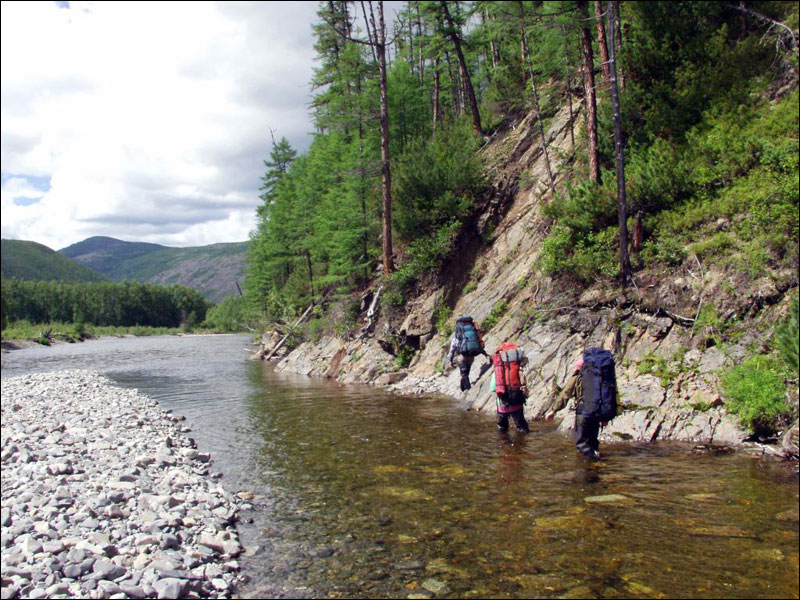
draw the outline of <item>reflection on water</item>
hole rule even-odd
[[[3,357],[3,377],[33,369],[75,367],[96,368],[124,385],[135,386],[186,417],[201,450],[210,450],[229,490],[254,492],[255,508],[239,526],[244,544],[259,549],[240,560],[252,579],[241,591],[243,597],[702,597],[707,598],[798,597],[798,478],[775,465],[739,455],[713,456],[692,453],[686,444],[602,445],[604,460],[592,464],[579,458],[568,438],[535,422],[530,436],[497,433],[492,418],[458,410],[454,400],[437,397],[398,397],[369,386],[341,386],[336,383],[274,373],[271,366],[246,361],[244,336],[123,340],[81,344],[81,358],[67,352],[60,365],[47,351],[29,360],[22,350]]]

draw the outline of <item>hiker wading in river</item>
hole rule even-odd
[[[584,351],[584,357],[573,365],[572,374],[556,399],[545,415],[546,420],[552,420],[556,412],[562,409],[572,397],[576,400],[575,414],[574,437],[577,450],[586,457],[593,459],[599,458],[599,432],[617,413],[617,388],[615,374],[615,364],[613,356],[610,351],[600,348],[589,348]]]
[[[494,368],[490,386],[491,391],[496,394],[497,412],[497,427],[500,432],[507,432],[509,425],[509,417],[513,418],[518,431],[522,433],[529,433],[529,426],[524,416],[524,406],[527,400],[528,392],[524,368],[529,360],[524,355],[524,350],[513,343],[507,342],[499,346],[492,358]]]
[[[484,348],[484,343],[479,329],[470,316],[462,316],[457,319],[448,355],[448,361],[451,367],[455,367],[457,362],[461,375],[460,388],[462,392],[471,388],[469,373],[475,357],[482,354],[488,358]]]

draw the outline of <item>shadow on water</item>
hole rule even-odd
[[[3,376],[53,368],[95,368],[123,385],[138,388],[185,418],[200,449],[214,453],[214,469],[224,472],[223,484],[232,492],[253,492],[253,509],[243,514],[239,533],[251,552],[239,559],[251,580],[240,589],[241,597],[419,597],[757,598],[798,596],[798,479],[772,464],[736,454],[717,456],[695,453],[682,444],[602,444],[600,461],[590,463],[577,455],[570,441],[548,424],[533,422],[531,435],[497,433],[492,417],[459,410],[457,401],[440,397],[396,397],[372,386],[344,386],[328,381],[275,373],[272,366],[245,360],[246,337],[226,336],[192,339],[119,340],[55,359],[53,354],[24,355],[27,350],[3,355]]]

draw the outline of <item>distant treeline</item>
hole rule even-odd
[[[64,322],[84,323],[102,326],[128,326],[175,327],[202,322],[206,317],[207,303],[199,291],[182,286],[164,286],[134,282],[63,283],[54,281],[28,281],[17,279],[2,279],[2,325],[19,320],[25,320],[35,323]]]

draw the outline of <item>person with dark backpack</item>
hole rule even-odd
[[[599,458],[599,430],[617,415],[617,389],[614,358],[611,352],[602,348],[590,347],[584,351],[583,359],[575,363],[572,375],[553,404],[545,415],[545,420],[551,420],[557,411],[564,407],[573,396],[576,401],[576,409],[574,433],[576,448],[585,456],[595,459]]]
[[[503,433],[508,432],[509,418],[513,418],[518,431],[525,434],[529,433],[529,426],[524,416],[524,406],[526,402],[528,393],[524,369],[528,361],[523,349],[511,342],[506,342],[498,347],[491,360],[494,368],[490,384],[490,390],[496,394],[497,414],[497,426],[499,431]]]
[[[469,373],[475,357],[482,354],[488,358],[484,348],[484,343],[479,328],[470,316],[462,316],[457,319],[448,355],[448,361],[451,367],[455,367],[457,359],[461,377],[460,386],[461,392],[471,388]]]

